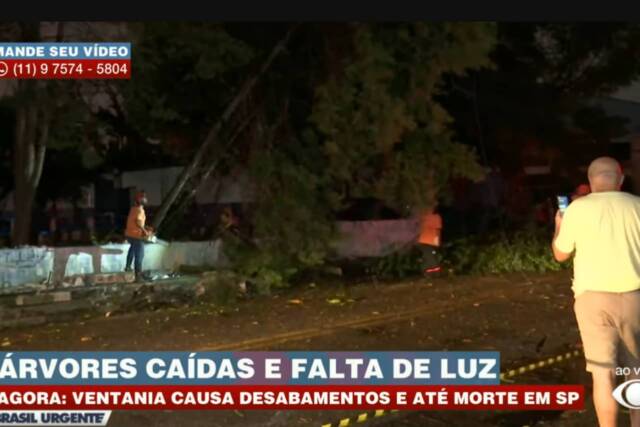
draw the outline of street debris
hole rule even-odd
[[[227,273],[209,272],[198,276],[181,274],[171,271],[150,271],[145,275],[143,283],[134,283],[135,275],[131,272],[122,272],[66,276],[63,281],[56,284],[43,282],[10,287],[0,285],[0,327],[6,328],[11,327],[44,324],[54,319],[76,319],[80,316],[87,319],[97,316],[112,317],[119,314],[162,309],[176,309],[205,302],[218,302],[222,296],[228,299],[225,295],[231,293],[223,283],[232,283],[233,299],[243,294],[238,286],[239,280],[235,278],[229,282],[230,277]]]
[[[144,277],[146,281],[152,281],[150,282],[161,280],[175,279],[180,277],[180,273],[171,272],[155,271],[151,271],[153,272],[146,273]]]

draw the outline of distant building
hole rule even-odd
[[[151,217],[170,191],[183,169],[183,167],[172,167],[120,172],[98,176],[91,185],[83,187],[82,196],[79,200],[64,199],[50,200],[45,207],[42,221],[34,221],[33,226],[39,234],[51,234],[53,229],[60,235],[73,241],[88,239],[87,232],[97,231],[102,232],[116,231],[123,227],[134,193],[139,190],[145,190],[149,201],[148,211]],[[200,186],[194,198],[195,210],[190,208],[186,215],[191,215],[189,222],[195,227],[210,227],[215,224],[222,208],[231,205],[244,205],[253,202],[254,193],[247,174],[240,172],[220,179],[213,176]],[[8,238],[14,218],[13,193],[9,193],[0,203],[0,238]],[[73,238],[80,233],[83,237]]]
[[[122,172],[116,179],[117,188],[129,189],[133,192],[141,189],[145,190],[151,207],[159,206],[164,198],[170,191],[183,170],[182,166]],[[199,186],[195,198],[197,205],[247,203],[253,201],[253,191],[247,174],[242,172],[219,179],[213,176]]]

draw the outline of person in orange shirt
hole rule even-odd
[[[144,206],[148,203],[145,191],[139,191],[136,195],[134,200],[135,204],[131,208],[127,220],[125,234],[126,239],[131,244],[127,255],[125,271],[131,271],[131,266],[133,262],[137,281],[142,280],[142,264],[144,257],[144,244],[152,234],[152,229],[146,225],[146,216]]]
[[[442,217],[434,211],[430,211],[421,216],[420,233],[418,239],[418,243],[422,253],[423,270],[424,274],[436,273],[441,271],[438,252],[437,250],[441,243]]]

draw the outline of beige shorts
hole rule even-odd
[[[617,367],[635,367],[640,366],[640,290],[629,292],[617,293],[586,291],[577,297],[574,304],[574,309],[584,349],[586,361],[586,370],[592,372],[597,369],[613,369]]]

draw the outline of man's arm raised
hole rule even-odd
[[[562,221],[562,215],[560,211],[557,211],[555,218],[555,231],[554,236],[552,242],[552,249],[554,257],[558,262],[564,262],[570,259],[573,254],[573,251],[567,253],[562,251],[557,247],[556,242],[560,234],[561,227]]]

